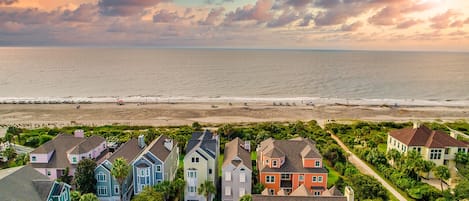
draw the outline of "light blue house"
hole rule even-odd
[[[97,183],[96,188],[96,194],[101,201],[116,201],[120,200],[120,190],[119,185],[117,181],[111,174],[113,163],[116,159],[121,157],[125,159],[127,163],[132,164],[139,155],[146,148],[143,136],[139,136],[139,139],[132,139],[119,147],[119,148],[106,159],[101,161],[95,170],[95,175]],[[133,192],[133,175],[130,170],[129,174],[127,178],[124,182],[122,187],[123,195],[123,201],[130,200]]]
[[[133,178],[134,194],[137,194],[142,191],[145,186],[153,186],[165,180],[171,181],[175,178],[178,166],[179,160],[179,150],[176,142],[164,135],[161,135],[149,145],[139,155],[132,163],[133,171]]]

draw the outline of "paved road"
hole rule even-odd
[[[375,178],[392,194],[399,200],[402,201],[406,201],[406,199],[394,188],[390,185],[373,170],[364,163],[361,159],[351,152],[345,144],[336,136],[332,134],[331,133],[332,138],[349,154],[348,161],[358,168],[360,172],[364,174],[369,175]]]

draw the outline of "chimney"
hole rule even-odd
[[[416,121],[413,122],[413,127],[414,129],[418,129],[420,126],[420,122]]]
[[[244,149],[248,151],[249,152],[251,152],[250,143],[250,141],[245,141],[244,144]]]
[[[168,151],[171,151],[173,147],[173,140],[171,139],[165,139],[164,146]]]
[[[354,201],[354,193],[353,189],[349,186],[346,186],[345,189],[344,194],[346,195],[344,195],[347,199],[347,201]]]
[[[146,145],[144,139],[144,135],[139,135],[138,138],[138,145],[142,150]]]
[[[84,130],[78,129],[74,131],[74,137],[79,138],[84,138]]]

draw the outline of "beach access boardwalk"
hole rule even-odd
[[[375,178],[392,194],[399,200],[402,201],[406,201],[407,199],[398,192],[395,188],[390,185],[380,176],[364,162],[362,160],[349,150],[347,146],[335,135],[329,132],[330,133],[332,138],[338,143],[341,148],[345,150],[348,155],[348,161],[358,168],[357,169],[364,174],[371,176]]]

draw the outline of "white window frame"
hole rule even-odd
[[[317,176],[312,176],[312,182],[317,182]]]
[[[314,191],[314,195],[316,196],[320,196],[322,194],[318,191]]]
[[[300,182],[304,181],[304,174],[300,174],[298,179]]]
[[[97,180],[99,182],[106,182],[106,176],[103,172],[99,172],[97,175],[96,181]],[[102,176],[102,180],[101,178]]]
[[[188,178],[197,178],[197,171],[195,170],[188,170]]]
[[[266,178],[266,183],[275,183],[275,176],[267,175]]]
[[[272,167],[277,167],[278,165],[278,161],[276,160],[272,160]]]
[[[231,187],[230,186],[226,186],[225,189],[224,195],[227,196],[231,196]]]
[[[321,166],[321,162],[317,160],[315,162],[315,167],[320,167]]]
[[[232,177],[231,172],[227,171],[226,173],[225,171],[225,181],[231,181],[231,175]]]
[[[37,157],[36,156],[32,156],[31,159],[32,163],[33,162],[37,161]]]
[[[98,189],[97,194],[100,196],[106,196],[107,194],[107,186],[98,186]],[[104,193],[102,193],[103,190]]]
[[[163,171],[161,170],[162,166],[160,165],[156,165],[155,169],[157,173],[158,172],[159,172]]]
[[[244,188],[239,188],[239,197],[241,197],[245,195],[246,193]]]
[[[50,170],[46,170],[46,172],[47,176],[51,176],[51,171]]]
[[[242,171],[239,175],[240,178],[239,179],[240,183],[242,183],[246,182],[246,174],[243,172]]]
[[[318,176],[318,182],[322,182],[323,180],[323,176]]]
[[[116,194],[120,194],[120,190],[119,185],[114,185],[114,193]]]

